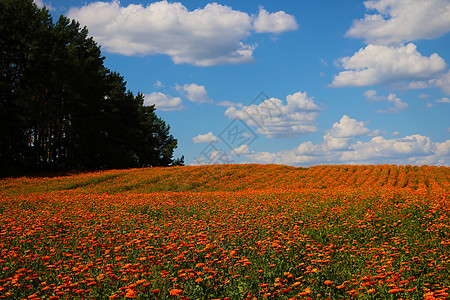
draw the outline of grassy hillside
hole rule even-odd
[[[210,299],[447,299],[450,286],[450,168],[441,167],[381,166],[319,166],[306,169],[275,165],[214,165],[105,171],[44,178],[8,178],[0,181],[0,298],[15,299]]]

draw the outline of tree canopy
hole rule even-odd
[[[86,170],[154,166],[165,166],[184,163],[182,158],[174,160],[172,154],[178,143],[169,132],[170,127],[156,115],[154,106],[144,106],[144,96],[139,93],[135,95],[128,90],[123,77],[105,67],[99,46],[88,34],[88,30],[77,22],[62,16],[55,23],[46,8],[39,8],[30,0],[0,0],[0,67],[1,71],[0,94],[0,175],[29,172],[46,171]]]

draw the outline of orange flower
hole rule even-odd
[[[178,289],[171,289],[170,291],[170,295],[180,295],[182,292],[182,290]]]
[[[300,296],[304,296],[310,294],[312,292],[310,288],[305,288],[304,291],[299,293],[298,295]]]
[[[333,281],[327,280],[325,280],[324,283],[325,285],[329,285],[333,284]]]
[[[125,298],[136,298],[136,296],[135,291],[131,289],[127,289],[126,291]]]
[[[395,289],[391,289],[387,292],[392,294],[395,293],[402,291],[402,289],[394,288]]]

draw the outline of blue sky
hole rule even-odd
[[[446,0],[303,1],[232,1],[210,2],[206,1],[158,2],[135,0],[120,1],[42,0],[56,18],[62,14],[78,20],[90,33],[101,47],[106,66],[124,76],[128,87],[133,93],[142,92],[146,97],[146,104],[156,104],[158,115],[171,126],[171,133],[180,142],[174,156],[184,155],[186,164],[241,163],[272,163],[302,166],[325,164],[373,164],[450,165],[450,2]]]

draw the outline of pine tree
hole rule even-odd
[[[156,116],[154,107],[144,107],[142,94],[134,95],[126,89],[126,82],[118,73],[112,72],[104,66],[100,48],[92,38],[88,36],[88,29],[80,27],[80,23],[61,16],[55,24],[46,8],[39,9],[31,0],[0,0],[0,68],[1,72],[0,95],[0,175],[34,171],[53,171],[58,170],[120,168],[151,166],[166,166],[172,164],[173,151],[178,143],[169,132],[170,128],[165,122]]]

